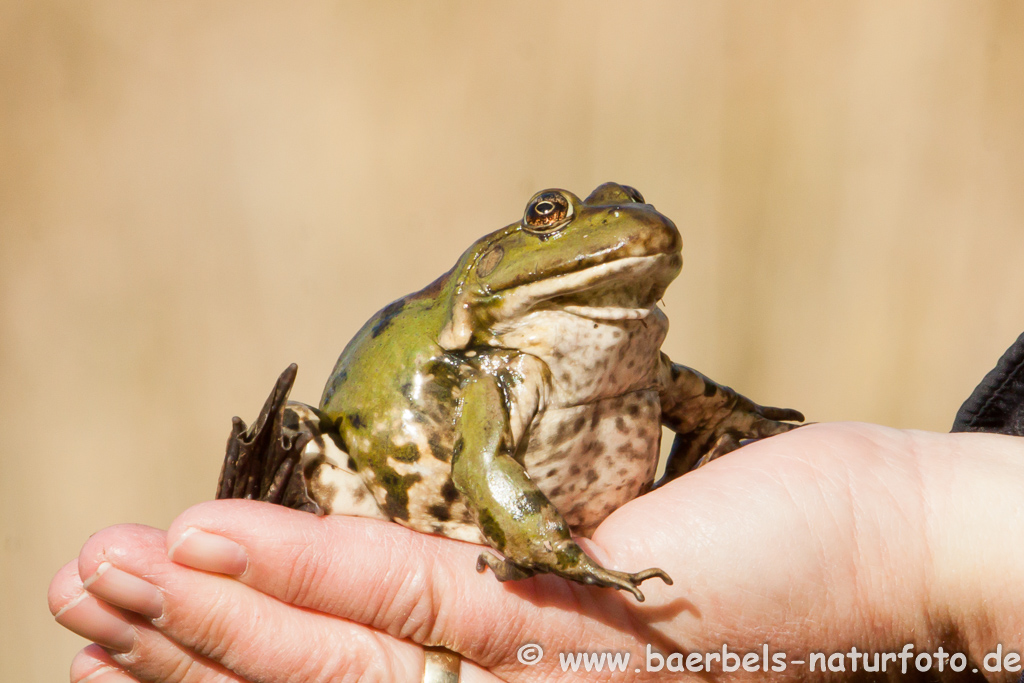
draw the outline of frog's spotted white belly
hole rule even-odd
[[[541,360],[548,368],[548,379],[542,391],[541,408],[522,434],[527,446],[517,448],[527,472],[576,532],[587,536],[613,511],[647,490],[654,478],[660,450],[660,406],[657,385],[661,346],[669,323],[661,309],[654,307],[642,319],[593,319],[559,310],[539,310],[524,316],[499,334],[498,345],[520,350]]]
[[[647,389],[583,405],[550,409],[534,422],[529,437],[529,445],[524,457],[524,465],[534,482],[562,514],[577,534],[588,535],[613,511],[643,493],[653,480],[658,459],[660,438],[660,407],[657,390]]]

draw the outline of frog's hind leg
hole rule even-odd
[[[501,390],[493,379],[482,375],[468,379],[462,386],[462,409],[456,425],[462,447],[452,456],[452,479],[459,492],[476,513],[479,527],[489,544],[504,555],[504,559],[487,550],[478,557],[477,569],[482,572],[489,566],[500,581],[523,579],[538,573],[549,572],[579,583],[628,590],[639,602],[645,599],[638,585],[656,576],[669,585],[673,582],[664,571],[654,568],[632,573],[606,569],[585,553],[572,537],[568,523],[531,479],[521,464],[512,457],[511,436]]]
[[[287,400],[298,368],[293,363],[281,374],[256,421],[248,428],[240,418],[234,418],[218,486],[217,498],[239,498],[260,500],[320,514],[342,514],[387,519],[366,487],[330,422],[311,406]]]

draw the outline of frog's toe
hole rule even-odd
[[[218,487],[217,498],[239,498],[260,500],[320,514],[323,508],[308,495],[307,477],[303,467],[303,457],[307,444],[321,438],[318,429],[306,414],[314,412],[309,406],[287,401],[296,376],[297,366],[293,363],[281,374],[255,422],[249,427],[238,417],[234,417]]]
[[[638,587],[641,583],[651,578],[659,578],[668,585],[672,585],[673,581],[667,573],[658,568],[652,568],[633,573],[622,572],[604,568],[588,557],[571,571],[566,572],[562,571],[556,572],[565,577],[582,583],[625,590],[633,594],[638,602],[645,602],[645,597]]]
[[[699,468],[720,457],[741,447],[741,442],[731,433],[725,433],[717,439],[712,448],[700,458],[693,469]]]
[[[485,551],[480,554],[477,561],[476,568],[478,572],[483,572],[488,567],[491,569],[497,579],[502,582],[513,580],[518,580],[528,578],[537,572],[530,569],[519,566],[512,562],[499,558],[494,554],[489,551]]]
[[[770,420],[778,421],[799,422],[804,422],[805,418],[802,412],[794,409],[787,409],[775,407],[765,406],[758,411],[761,416]]]
[[[797,424],[790,422],[778,422],[770,419],[762,418],[758,418],[751,426],[747,433],[742,435],[742,438],[758,439],[765,438],[785,433],[803,426],[805,424]]]

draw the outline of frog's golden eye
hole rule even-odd
[[[523,226],[529,231],[540,234],[549,234],[561,228],[571,220],[574,212],[572,203],[563,193],[555,191],[548,191],[537,195],[528,205],[523,218]]]
[[[643,196],[639,191],[634,188],[630,186],[623,185],[622,187],[633,201],[640,204],[646,203]]]

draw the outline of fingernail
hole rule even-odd
[[[248,562],[248,557],[242,546],[226,538],[193,528],[188,528],[170,548],[168,554],[171,560],[197,569],[229,575],[239,575],[245,572]]]
[[[83,593],[56,613],[55,619],[59,624],[72,631],[107,648],[122,652],[128,652],[133,649],[136,639],[136,633],[134,628],[117,609],[87,593]]]
[[[91,673],[83,678],[75,680],[72,683],[139,683],[136,679],[113,667],[105,667]]]
[[[145,580],[112,566],[110,562],[102,562],[94,573],[83,582],[84,589],[107,602],[153,619],[160,617],[163,611],[163,596],[157,588]]]

